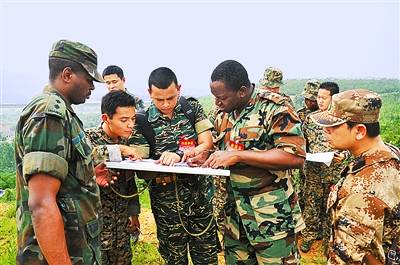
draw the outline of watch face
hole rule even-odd
[[[178,155],[182,158],[184,154],[185,153],[181,150],[177,150],[176,153]]]

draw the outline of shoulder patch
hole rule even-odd
[[[66,105],[63,99],[57,95],[55,94],[50,94],[47,99],[46,106],[44,112],[46,114],[51,115],[64,119],[66,115]]]
[[[268,100],[280,105],[283,105],[287,100],[287,98],[280,94],[271,92],[269,91],[263,91],[258,94],[260,94],[260,98]]]

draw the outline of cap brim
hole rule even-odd
[[[83,64],[82,65],[86,70],[90,76],[94,79],[94,81],[102,83],[106,82],[105,81],[102,76],[97,70],[98,69],[95,69],[87,65]]]
[[[321,112],[313,114],[310,116],[313,122],[322,127],[332,127],[343,124],[343,123],[347,122],[347,120],[341,119],[330,114],[329,111],[325,111]]]

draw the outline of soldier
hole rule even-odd
[[[140,212],[139,196],[130,197],[137,192],[137,188],[133,171],[121,170],[119,177],[111,187],[100,187],[100,193],[102,206],[103,228],[100,236],[102,244],[102,265],[131,264],[132,256],[132,252],[130,244],[130,234],[134,231],[138,231],[140,227],[138,216]],[[87,137],[95,148],[93,158],[96,165],[107,159],[108,149],[113,148],[124,149],[127,144],[128,138],[131,136],[135,121],[135,99],[127,93],[120,90],[114,90],[103,96],[101,104],[101,114],[102,124],[97,128],[93,128],[86,131]],[[131,158],[135,159],[141,156],[131,154]]]
[[[154,215],[157,227],[157,237],[159,241],[159,252],[168,265],[188,264],[188,251],[193,264],[217,264],[217,237],[215,221],[213,217],[212,204],[208,194],[210,181],[206,181],[205,176],[165,173],[160,173],[151,181],[150,188],[151,207]],[[181,88],[173,71],[165,67],[160,67],[151,72],[147,88],[153,102],[145,112],[145,122],[150,126],[149,130],[154,131],[154,139],[145,138],[144,128],[137,125],[130,143],[148,147],[151,158],[164,165],[171,165],[187,159],[190,165],[200,165],[208,157],[209,151],[213,147],[211,131],[213,126],[207,118],[200,104],[193,98],[182,100],[180,93]],[[189,116],[188,107],[193,116]],[[190,146],[184,144],[190,142]]]
[[[260,80],[257,88],[262,90],[266,90],[272,92],[280,94],[287,98],[289,102],[293,106],[295,105],[294,104],[291,98],[282,91],[281,92],[281,88],[284,84],[282,81],[283,77],[282,72],[280,69],[272,67],[268,67],[265,71],[263,76]]]
[[[318,110],[317,97],[318,91],[320,84],[321,83],[317,80],[310,80],[306,82],[306,83],[303,90],[302,95],[304,98],[304,106],[298,110],[297,109],[297,113],[301,121],[304,122],[305,119],[307,115],[314,111]]]
[[[318,80],[308,80],[305,85],[302,94],[304,98],[304,104],[305,106],[296,111],[302,123],[302,127],[303,129],[303,124],[307,115],[317,110],[318,110],[317,100],[317,96],[320,83]],[[300,177],[299,184],[299,202],[302,210],[304,211],[304,192],[305,194],[304,188],[305,176],[302,167],[299,171],[299,179]],[[306,143],[306,150],[308,150],[307,141]],[[323,238],[318,238],[321,239]]]
[[[110,65],[105,68],[102,75],[105,81],[105,83],[109,91],[114,90],[121,90],[130,94],[135,98],[136,108],[139,109],[144,109],[145,107],[143,100],[133,94],[129,92],[125,86],[125,78],[123,70],[118,66],[114,65]]]
[[[308,161],[305,162],[304,167],[305,180],[303,186],[304,211],[303,211],[306,227],[302,232],[303,241],[300,247],[301,251],[308,252],[316,239],[324,239],[323,245],[326,251],[329,239],[329,218],[327,214],[326,205],[330,187],[337,182],[340,172],[344,167],[343,161],[347,156],[345,151],[334,150],[329,144],[323,132],[323,128],[312,122],[309,114],[306,118],[303,124],[303,132],[306,140],[307,152],[311,153],[330,152],[335,151],[335,159],[329,167],[323,163]],[[313,113],[324,111],[329,107],[331,97],[339,92],[339,86],[333,82],[324,82],[319,86],[317,99],[319,110]],[[322,96],[325,100],[318,101]]]
[[[91,147],[85,136],[82,123],[70,105],[84,103],[94,89],[93,81],[104,82],[97,70],[97,55],[92,49],[83,44],[66,40],[60,40],[53,45],[49,57],[50,83],[41,95],[37,96],[24,108],[18,121],[15,139],[17,210],[17,242],[18,246],[16,264],[101,264],[101,256],[99,236],[101,228],[99,217],[100,203],[99,190],[94,178],[93,165],[91,157]],[[104,172],[104,165],[96,167],[96,175],[100,172]]]
[[[263,92],[256,90],[249,80],[246,69],[239,63],[232,60],[222,62],[216,67],[211,76],[211,92],[215,98],[215,102],[220,111],[215,119],[215,126],[217,133],[217,147],[221,150],[212,154],[202,166],[215,168],[222,167],[229,168],[231,173],[228,183],[228,201],[225,207],[227,217],[224,240],[225,246],[225,257],[228,264],[299,264],[299,257],[297,249],[297,234],[305,226],[302,218],[297,196],[292,183],[291,168],[299,168],[303,164],[305,155],[304,144],[299,120],[294,109],[282,95],[267,91]]]
[[[328,200],[328,207],[332,216],[332,234],[329,245],[329,257],[328,264],[386,264],[390,265],[399,264],[400,260],[400,160],[400,150],[396,147],[384,143],[380,137],[379,114],[382,102],[380,98],[376,93],[363,89],[356,89],[343,92],[333,96],[332,106],[329,110],[312,115],[312,120],[323,127],[330,145],[334,148],[342,150],[349,150],[355,158],[342,172],[342,178],[332,190]]]

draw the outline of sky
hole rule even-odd
[[[150,72],[160,66],[170,67],[176,74],[183,90],[183,95],[198,96],[209,95],[210,76],[214,68],[223,60],[234,59],[243,64],[247,70],[251,81],[257,83],[268,66],[278,67],[283,71],[284,79],[303,78],[400,78],[399,39],[399,1],[330,1],[326,0],[314,1],[193,1],[87,1],[36,1],[2,0],[0,6],[0,103],[27,103],[35,95],[41,92],[48,81],[48,55],[53,43],[62,38],[81,42],[93,48],[98,53],[98,68],[100,72],[111,63],[124,68],[127,89],[147,100],[147,82]],[[96,88],[89,101],[99,101],[106,92],[105,84],[96,83]]]

